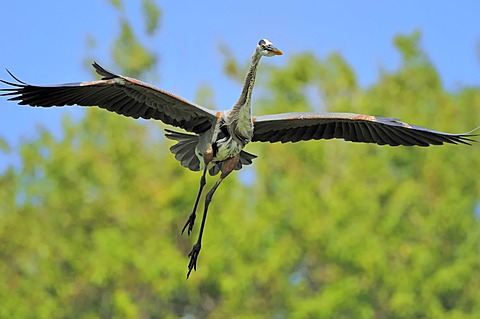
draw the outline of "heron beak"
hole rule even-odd
[[[283,55],[283,52],[277,48],[275,47],[273,47],[271,51],[273,53],[276,55]]]

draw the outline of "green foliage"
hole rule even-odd
[[[10,151],[10,148],[8,144],[4,139],[0,138],[0,150],[4,152],[6,152]]]
[[[110,0],[109,2],[118,10],[122,10],[123,8],[123,4],[121,0]]]
[[[225,44],[221,43],[218,47],[219,52],[220,52],[224,59],[223,66],[223,70],[226,76],[235,81],[240,85],[243,85],[243,80],[244,82],[246,72],[247,72],[250,60],[245,60],[245,63],[240,64],[236,59],[231,49]],[[261,62],[260,67],[265,64]],[[259,76],[258,72],[257,72],[257,79]]]
[[[480,313],[480,260],[478,256],[480,225],[474,210],[479,201],[480,183],[477,175],[480,159],[479,145],[421,148],[393,148],[339,141],[316,141],[302,143],[249,145],[248,150],[260,155],[254,162],[252,185],[239,182],[241,172],[230,175],[222,184],[212,203],[197,272],[186,282],[187,256],[194,239],[179,233],[192,207],[200,176],[181,167],[168,151],[169,142],[157,137],[160,129],[157,125],[128,119],[92,107],[81,122],[63,121],[64,136],[56,141],[48,131],[41,131],[35,140],[24,142],[19,152],[22,159],[21,169],[8,169],[0,177],[0,294],[0,318],[177,318],[182,316],[224,318],[474,318]],[[310,54],[294,55],[283,68],[263,68],[267,94],[260,97],[263,109],[255,109],[255,113],[293,111],[321,108],[330,111],[350,111],[399,117],[407,121],[441,130],[464,131],[479,123],[474,107],[480,104],[480,89],[470,87],[451,94],[442,88],[438,75],[418,45],[419,39],[415,36],[402,38],[398,47],[404,59],[399,70],[382,73],[378,83],[367,89],[358,88],[353,71],[338,53],[321,60]],[[210,100],[208,92],[201,95],[203,99]]]
[[[152,68],[156,63],[156,57],[148,51],[137,39],[132,28],[126,19],[121,19],[121,32],[114,44],[112,52],[113,58],[116,64],[123,67],[126,73],[133,77],[137,77],[142,74],[140,70],[146,70]]]
[[[150,0],[144,0],[142,3],[144,16],[146,25],[146,33],[150,35],[153,35],[157,29],[158,29],[161,17],[161,12],[160,10],[154,1]]]
[[[119,13],[119,19],[120,31],[118,36],[112,45],[112,56],[115,63],[124,74],[137,78],[145,76],[145,72],[151,70],[156,66],[157,60],[157,56],[149,50],[144,40],[139,39],[134,28],[131,23],[124,9],[123,1],[118,0],[112,0],[111,3]],[[161,11],[154,1],[150,0],[143,0],[141,8],[145,23],[146,35],[151,38],[154,36],[159,26],[161,18]],[[91,36],[87,38],[87,44],[92,48],[95,44],[95,39]]]

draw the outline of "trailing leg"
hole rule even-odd
[[[205,202],[204,210],[202,218],[201,225],[198,238],[191,251],[188,256],[191,257],[188,266],[187,280],[193,268],[196,270],[196,265],[199,253],[201,249],[201,244],[209,206],[210,203],[216,190],[222,181],[232,172],[239,160],[239,155],[228,159],[222,163],[221,174],[219,178],[214,185],[209,191],[206,195]]]
[[[194,224],[196,217],[196,212],[201,194],[202,194],[203,189],[206,184],[206,173],[208,169],[209,163],[212,161],[213,157],[213,149],[211,145],[205,150],[203,157],[204,164],[204,168],[202,176],[200,180],[200,184],[199,189],[192,212],[189,216],[189,217],[183,228],[182,229],[182,235],[187,227],[188,227],[188,229],[187,234],[190,235],[193,229]]]
[[[206,184],[206,177],[207,167],[204,168],[202,176],[200,180],[200,184],[198,192],[192,212],[189,216],[189,217],[183,228],[181,233],[183,234],[188,225],[188,229],[187,233],[189,236],[193,229],[194,224],[196,217],[196,212],[200,197],[202,193],[203,189]]]

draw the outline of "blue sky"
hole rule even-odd
[[[422,45],[439,71],[444,84],[449,89],[454,90],[466,86],[478,86],[480,82],[480,24],[478,19],[480,2],[476,1],[331,1],[244,1],[191,1],[188,5],[177,1],[159,2],[163,15],[161,27],[157,35],[145,43],[159,54],[160,61],[158,67],[159,80],[151,83],[193,101],[199,85],[207,84],[214,88],[216,106],[221,109],[230,107],[236,100],[240,91],[238,84],[227,79],[222,72],[223,60],[218,48],[220,44],[226,44],[240,61],[247,61],[260,38],[267,38],[284,51],[284,55],[267,61],[282,66],[292,54],[308,51],[322,57],[334,51],[341,53],[354,68],[362,85],[367,86],[376,82],[379,66],[392,70],[399,64],[399,56],[392,46],[393,35],[410,32],[417,29],[422,31]],[[84,62],[87,57],[92,57],[105,67],[111,67],[110,46],[119,31],[119,15],[107,1],[58,1],[48,0],[38,1],[16,0],[2,4],[2,43],[0,51],[0,79],[10,78],[3,68],[7,68],[22,80],[35,84],[51,84],[91,80],[92,76]],[[0,97],[0,136],[14,146],[21,140],[32,139],[39,124],[60,135],[60,118],[66,113],[79,118],[83,111],[74,108],[42,109],[21,107]],[[140,1],[130,1],[124,13],[141,29]],[[86,41],[88,34],[97,40],[97,48],[87,49]],[[5,157],[0,160],[0,168],[15,158]],[[395,117],[394,112],[382,115]]]

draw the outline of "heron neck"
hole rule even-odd
[[[240,96],[238,100],[235,104],[233,108],[233,112],[239,112],[243,109],[247,107],[249,116],[250,116],[250,111],[251,97],[255,81],[257,68],[259,62],[261,57],[262,56],[255,51],[252,57],[250,65],[245,78],[243,88]]]

